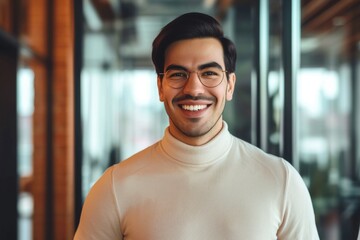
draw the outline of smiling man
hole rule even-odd
[[[177,139],[189,145],[202,145],[206,143],[219,133],[223,126],[222,115],[226,101],[231,100],[233,94],[235,81],[235,74],[232,72],[227,75],[224,59],[223,49],[220,40],[209,37],[179,40],[169,45],[165,52],[165,58],[164,65],[165,73],[160,73],[158,79],[158,84],[160,100],[164,102],[165,108],[170,120],[169,132]]]
[[[316,227],[311,199],[307,189],[298,172],[285,160],[265,153],[259,149],[235,137],[230,133],[222,115],[226,102],[232,100],[236,80],[235,71],[236,53],[234,44],[224,36],[220,24],[212,17],[199,13],[188,13],[177,18],[164,27],[153,42],[152,58],[156,69],[159,98],[163,102],[169,118],[169,125],[160,141],[124,161],[109,168],[91,190],[85,202],[79,226],[75,236],[76,240],[108,239],[155,240],[215,240],[238,239],[265,240],[302,239],[310,240],[319,239]]]

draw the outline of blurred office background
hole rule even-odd
[[[360,217],[360,86],[360,1],[356,0],[121,0],[31,0],[0,0],[0,214],[0,237],[9,240],[71,239],[78,222],[82,203],[90,188],[108,166],[121,161],[160,139],[169,120],[158,99],[155,74],[150,57],[152,40],[164,25],[180,14],[192,11],[204,12],[216,17],[224,26],[225,34],[235,42],[238,49],[237,84],[233,101],[228,103],[224,115],[233,134],[271,153],[282,156],[300,172],[312,196],[320,238],[326,240],[355,240],[359,229]]]

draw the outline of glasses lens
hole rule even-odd
[[[224,76],[224,72],[220,69],[215,67],[211,68],[207,68],[200,71],[199,72],[198,74],[201,81],[204,86],[209,87],[215,87],[219,85],[221,83]]]
[[[186,83],[188,78],[188,74],[186,71],[182,70],[178,70],[174,69],[175,70],[168,70],[165,74],[165,76],[166,80],[171,87],[175,88],[179,88],[183,87]]]

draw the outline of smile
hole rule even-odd
[[[204,109],[208,106],[206,105],[181,105],[181,108],[188,111],[199,111]]]

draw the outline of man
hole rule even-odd
[[[79,240],[104,239],[161,240],[195,240],[244,239],[251,240],[288,239],[292,240],[299,239],[310,240],[318,238],[310,195],[300,176],[292,166],[282,159],[268,154],[230,134],[226,122],[221,118],[226,102],[232,99],[236,80],[235,71],[236,54],[234,44],[224,36],[220,25],[213,17],[199,13],[188,13],[177,18],[164,27],[154,41],[152,57],[158,76],[157,81],[160,101],[163,102],[169,118],[169,125],[160,141],[120,163],[109,168],[94,186],[86,199],[75,239]]]

